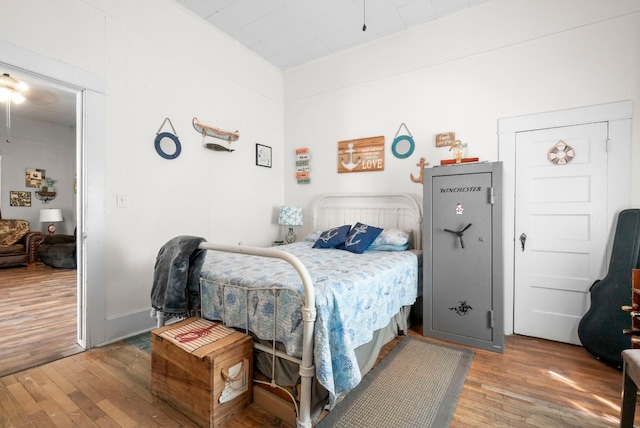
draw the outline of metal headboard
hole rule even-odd
[[[321,195],[315,200],[313,206],[313,230],[325,230],[329,228],[359,222],[382,228],[389,228],[408,229],[413,231],[413,248],[421,250],[422,223],[423,219],[422,212],[422,203],[417,197],[407,193],[387,194],[344,194],[336,193]]]

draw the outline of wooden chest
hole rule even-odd
[[[152,331],[152,392],[202,427],[218,427],[252,401],[253,354],[253,344],[250,337],[220,324],[197,318],[190,318],[181,322],[157,329]]]

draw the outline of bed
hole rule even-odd
[[[283,380],[285,384],[300,376],[298,401],[296,423],[298,427],[311,427],[319,412],[318,406],[330,408],[360,382],[362,376],[371,369],[381,347],[408,326],[409,311],[420,293],[421,237],[422,213],[420,200],[409,194],[352,195],[331,194],[318,197],[313,204],[313,233],[296,243],[269,248],[221,245],[208,242],[201,243],[199,248],[207,250],[200,276],[201,317],[223,323],[252,335],[258,355],[267,359],[257,360],[258,368],[270,377],[270,385],[275,386]],[[373,244],[361,254],[334,248],[314,248],[321,232],[343,225],[358,224],[384,229]],[[398,233],[406,238],[405,245],[395,245]],[[297,367],[293,375],[288,367],[293,364]]]

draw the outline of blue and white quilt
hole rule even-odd
[[[330,393],[332,404],[336,397],[351,390],[360,382],[361,378],[354,349],[372,339],[373,332],[386,326],[390,320],[403,306],[413,304],[416,300],[418,284],[418,255],[410,251],[369,251],[361,254],[335,249],[312,249],[313,242],[306,241],[277,247],[298,257],[309,271],[315,289],[317,314],[314,339],[314,361],[317,379]],[[260,339],[272,340],[274,313],[276,314],[276,340],[283,343],[289,355],[300,357],[302,352],[302,316],[301,311],[303,290],[302,281],[293,267],[284,260],[239,254],[208,251],[202,270],[202,317],[213,320],[223,320],[226,325],[246,329],[246,311],[249,310],[249,329]],[[274,304],[273,291],[256,290],[245,293],[233,287],[226,287],[223,297],[221,283],[251,288],[285,287],[298,293],[278,292],[277,304]]]

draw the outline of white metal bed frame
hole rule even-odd
[[[399,194],[325,194],[316,199],[313,206],[313,230],[323,230],[344,224],[353,224],[357,221],[382,228],[413,229],[414,248],[421,249],[422,220],[422,204],[414,195],[401,193]],[[312,280],[305,266],[296,256],[280,250],[276,247],[268,248],[245,246],[232,246],[205,242],[199,245],[200,249],[276,258],[288,262],[296,271],[301,278],[304,289],[304,297],[302,307],[303,335],[302,359],[295,358],[275,349],[275,340],[272,348],[254,342],[254,348],[270,354],[274,363],[277,356],[299,364],[299,373],[301,378],[300,405],[296,407],[296,426],[300,428],[308,428],[312,427],[311,412],[311,395],[312,379],[315,373],[313,362],[313,339],[316,316],[315,292]],[[275,382],[275,373],[272,372],[270,386],[279,387]],[[377,206],[366,206],[362,203],[376,201]]]

